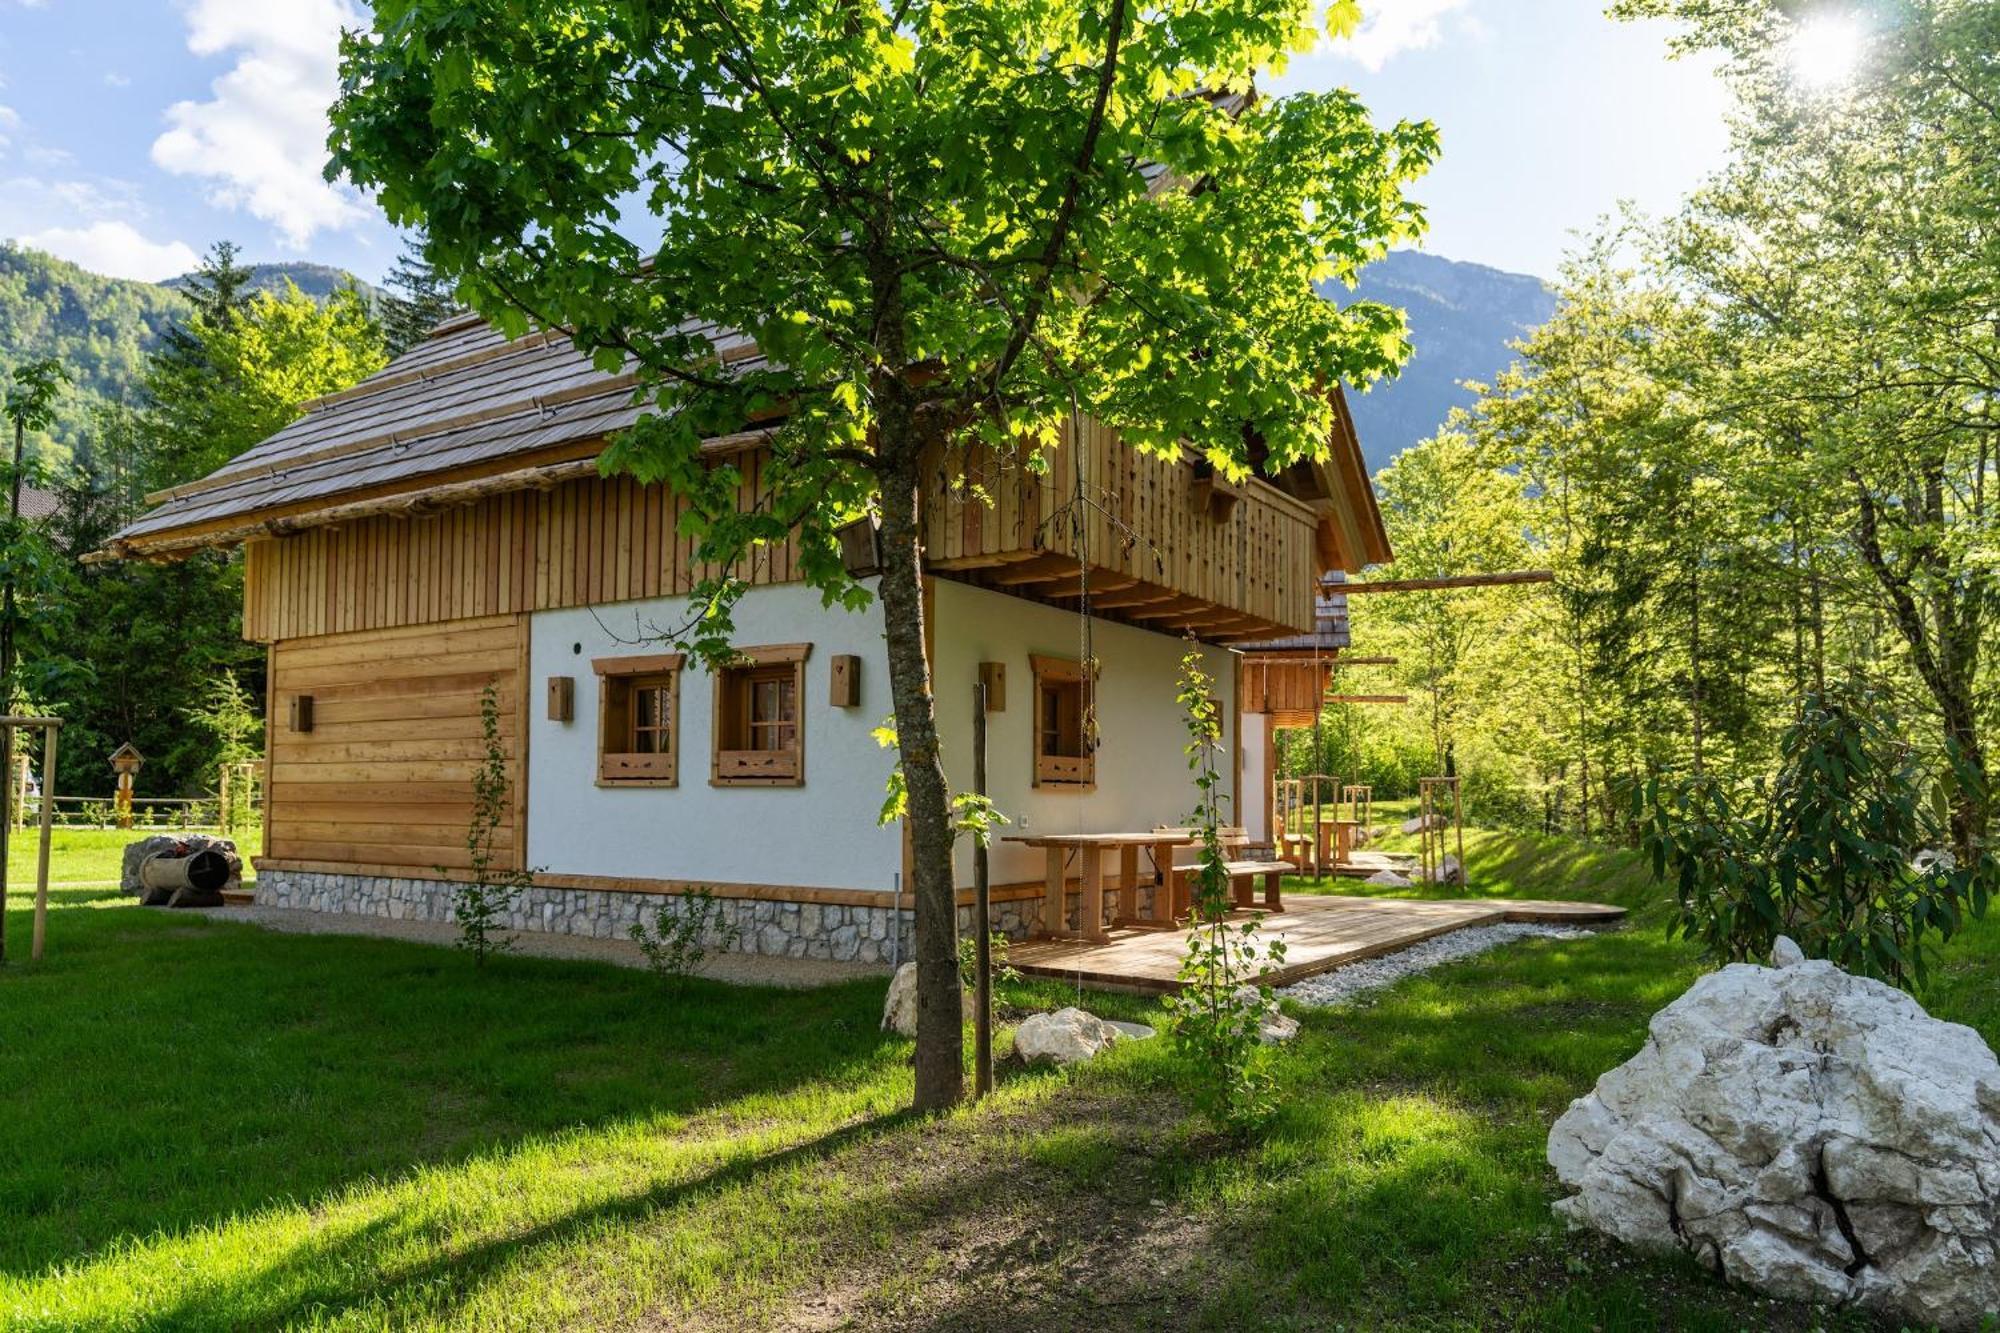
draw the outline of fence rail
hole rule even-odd
[[[140,830],[185,831],[218,829],[221,825],[222,800],[218,797],[192,798],[133,798],[129,827]],[[112,797],[56,796],[52,800],[52,821],[57,827],[76,829],[114,829],[126,826]],[[28,826],[39,819],[42,796],[31,792],[15,807],[16,827]],[[239,809],[238,823],[247,827],[261,819],[261,800],[253,794]]]

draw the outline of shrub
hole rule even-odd
[[[989,955],[992,979],[997,982],[1010,982],[1019,979],[1019,973],[1009,965],[1010,940],[1003,932],[994,931],[989,934]],[[962,984],[968,989],[976,989],[978,979],[977,966],[976,936],[960,936],[958,944],[958,961]]]
[[[723,919],[722,906],[705,886],[681,894],[659,906],[650,929],[642,922],[633,924],[628,932],[645,956],[650,970],[663,980],[676,983],[693,975],[712,952],[729,951],[741,938],[740,928]]]
[[[455,945],[469,952],[481,967],[492,955],[511,951],[515,941],[504,933],[504,920],[518,895],[532,884],[533,871],[496,869],[494,836],[509,811],[510,783],[507,774],[507,755],[499,737],[499,710],[496,686],[489,683],[482,692],[480,710],[485,754],[473,778],[473,809],[466,837],[470,877],[454,891],[453,914],[460,933]],[[442,866],[437,871],[442,876],[448,873]]]
[[[1230,885],[1219,833],[1225,800],[1217,765],[1221,734],[1212,679],[1203,671],[1199,649],[1191,648],[1182,660],[1179,695],[1190,739],[1186,749],[1197,791],[1197,805],[1189,822],[1201,836],[1201,860],[1194,879],[1193,918],[1178,976],[1182,988],[1167,1000],[1175,1045],[1193,1074],[1196,1102],[1218,1127],[1240,1133],[1262,1122],[1270,1114],[1268,1058],[1260,1039],[1261,1020],[1272,1002],[1260,986],[1257,1004],[1245,1004],[1238,991],[1254,984],[1284,959],[1282,939],[1262,945],[1257,938],[1261,915],[1239,925],[1230,923]]]
[[[1879,696],[1855,686],[1808,696],[1783,739],[1779,768],[1771,782],[1736,798],[1712,780],[1651,781],[1634,793],[1633,812],[1656,877],[1674,879],[1678,906],[1676,929],[1718,960],[1739,961],[1765,958],[1779,934],[1791,936],[1809,956],[1828,959],[1849,971],[1907,988],[1924,982],[1926,947],[1949,939],[1970,915],[1983,915],[2000,875],[2000,864],[1984,847],[1967,863],[1952,855],[1949,813],[1953,789],[1978,778],[1954,753],[1934,779],[1881,720]]]

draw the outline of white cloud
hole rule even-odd
[[[234,52],[236,64],[211,84],[212,100],[178,102],[166,112],[171,128],[152,144],[153,162],[169,172],[209,179],[211,203],[244,210],[272,224],[287,245],[302,249],[318,231],[339,229],[372,219],[374,215],[353,188],[326,183],[321,174],[326,157],[327,110],[337,94],[337,42],[341,27],[359,25],[362,15],[349,0],[194,0],[187,11],[190,51],[205,58]]]
[[[188,245],[179,241],[153,242],[123,221],[101,221],[74,228],[55,227],[18,238],[23,245],[57,255],[93,272],[143,281],[157,281],[190,271],[197,266],[198,257]]]
[[[1443,21],[1446,16],[1464,9],[1470,0],[1379,0],[1366,6],[1366,16],[1354,37],[1334,44],[1334,50],[1373,71],[1378,71],[1393,57],[1404,52],[1434,46],[1443,36]]]
[[[129,76],[117,71],[107,71],[103,76],[103,81],[106,86],[114,88],[124,88],[130,86],[131,80]]]
[[[9,132],[17,128],[20,122],[19,114],[11,107],[0,103],[0,153],[4,153],[11,143],[11,136]]]

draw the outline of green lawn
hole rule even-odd
[[[699,985],[671,993],[646,974],[581,963],[504,958],[481,973],[459,953],[376,940],[286,935],[130,906],[93,888],[58,890],[47,960],[0,975],[0,1328],[456,1328],[1429,1328],[1718,1329],[1849,1325],[1729,1292],[1686,1264],[1638,1258],[1558,1230],[1541,1149],[1549,1121],[1642,1039],[1646,1019],[1700,970],[1686,947],[1666,941],[1654,897],[1629,858],[1556,841],[1468,834],[1475,891],[1600,898],[1642,907],[1631,929],[1575,942],[1529,941],[1414,979],[1353,1011],[1302,1011],[1306,1033],[1282,1054],[1283,1110],[1266,1139],[1247,1149],[1215,1140],[1182,1113],[1166,1042],[1136,1043],[1075,1074],[1010,1072],[992,1103],[934,1122],[907,1119],[909,1043],[879,1034],[880,981],[803,994]],[[2000,1038],[2000,931],[1990,922],[1955,947],[1930,1003]],[[1075,993],[1046,985],[1008,988],[1013,1006],[1067,1002]],[[1155,1002],[1092,995],[1097,1012],[1144,1018]],[[99,852],[83,849],[57,877],[89,880]],[[25,942],[27,897],[15,896],[8,938]]]
[[[129,830],[68,829],[57,827],[51,833],[51,884],[91,885],[113,888],[120,877],[122,850],[128,844],[153,832],[168,833],[172,830]],[[38,829],[31,827],[11,833],[7,857],[9,891],[24,885],[33,888],[39,841]],[[260,853],[261,830],[253,828],[235,838],[245,861],[245,878],[254,878],[249,858]]]

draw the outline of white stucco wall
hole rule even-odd
[[[1078,659],[1081,621],[1074,613],[941,579],[935,583],[934,684],[947,775],[954,791],[970,788],[973,693],[981,661],[1004,661],[1007,675],[1006,711],[989,715],[988,792],[1014,824],[1000,833],[1136,831],[1185,820],[1197,798],[1184,753],[1186,728],[1175,699],[1183,639],[1100,620],[1094,622],[1094,649],[1101,665],[1097,698],[1100,735],[1094,791],[1034,788],[1032,778],[1033,677],[1029,654]],[[1234,654],[1209,646],[1203,651],[1221,703],[1225,735],[1219,766],[1225,790],[1231,790],[1235,692]],[[993,883],[1039,881],[1043,874],[1043,853],[996,840],[991,861]],[[958,849],[960,886],[971,883],[969,843]]]
[[[892,711],[878,603],[859,613],[822,607],[819,595],[800,585],[750,589],[735,611],[737,646],[811,642],[804,675],[805,783],[796,789],[710,786],[714,688],[713,676],[691,662],[682,674],[677,788],[622,788],[597,786],[598,681],[592,658],[661,651],[634,643],[647,625],[673,625],[687,614],[684,598],[537,613],[531,619],[528,860],[550,873],[889,891],[901,866],[901,831],[876,825],[891,758],[869,734]],[[861,657],[861,705],[837,709],[829,704],[829,658],[844,652]],[[543,701],[549,676],[575,678],[575,720],[566,724],[548,721]]]
[[[1242,750],[1241,775],[1242,787],[1236,821],[1247,829],[1253,841],[1266,841],[1270,835],[1271,774],[1266,767],[1266,739],[1271,723],[1270,715],[1250,713],[1241,715]]]

